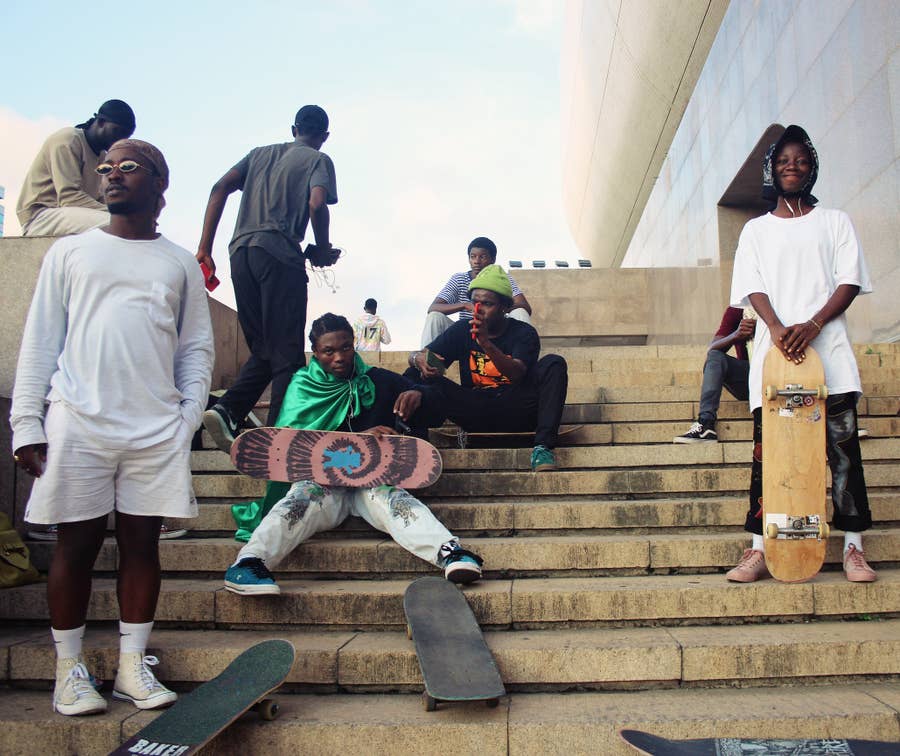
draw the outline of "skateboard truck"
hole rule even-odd
[[[789,540],[815,538],[820,540],[827,539],[830,533],[829,525],[821,520],[819,515],[791,515],[775,513],[767,513],[765,517],[766,522],[765,533],[767,538]]]
[[[798,406],[803,403],[803,397],[814,397],[820,399],[827,399],[828,395],[828,388],[824,385],[820,385],[813,388],[804,388],[802,384],[787,384],[783,390],[774,385],[766,385],[765,390],[765,396],[767,400],[773,400],[780,396],[783,397],[789,397],[788,403],[794,405]]]

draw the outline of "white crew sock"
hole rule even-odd
[[[752,534],[752,549],[762,552],[764,552],[764,539],[763,535],[759,534]]]
[[[120,654],[140,652],[142,656],[146,649],[153,626],[154,622],[140,623],[128,623],[121,620],[119,624],[120,630]]]
[[[80,656],[82,652],[82,645],[85,632],[87,626],[83,625],[77,628],[68,630],[58,630],[51,627],[51,631],[56,651],[57,659],[66,659]]]
[[[854,545],[857,551],[863,552],[861,533],[857,532],[845,532],[844,537],[844,553],[846,553],[850,545]]]

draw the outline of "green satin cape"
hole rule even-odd
[[[340,427],[347,416],[356,417],[362,409],[371,407],[375,399],[375,387],[370,377],[366,375],[370,367],[355,353],[354,360],[354,376],[348,380],[337,378],[323,370],[317,359],[313,357],[309,365],[298,370],[294,375],[288,387],[275,426],[302,429],[332,431]],[[246,541],[272,507],[288,493],[291,483],[269,481],[263,499],[232,505],[232,514],[238,527],[235,536],[235,540]]]

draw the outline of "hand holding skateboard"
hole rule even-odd
[[[804,361],[805,357],[805,348],[809,342],[804,343],[802,350],[792,337],[794,325],[788,328],[779,323],[770,326],[770,332],[773,344],[783,355],[785,359],[798,365]],[[791,344],[790,349],[788,346],[788,338]]]

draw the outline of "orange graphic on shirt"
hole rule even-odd
[[[510,380],[499,371],[489,356],[482,352],[475,351],[471,351],[469,365],[472,382],[474,388],[495,388],[500,385],[509,384]]]

